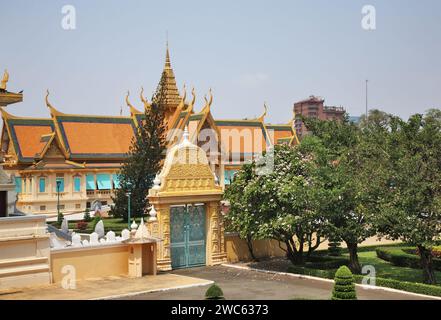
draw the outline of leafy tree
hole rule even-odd
[[[238,231],[242,231],[246,234],[251,233],[255,239],[272,238],[286,245],[280,247],[286,251],[288,259],[294,264],[302,264],[306,253],[310,253],[318,247],[322,240],[321,234],[324,221],[316,214],[314,202],[315,197],[314,189],[309,176],[310,158],[300,152],[300,148],[281,145],[274,148],[274,153],[269,153],[265,156],[268,163],[274,163],[274,169],[264,174],[257,174],[261,168],[259,164],[255,163],[249,166],[245,166],[235,179],[227,192],[227,198],[230,202],[231,206],[229,219],[233,221]]]
[[[383,111],[376,109],[370,109],[369,112],[367,119],[365,114],[360,117],[359,127],[363,128],[367,128],[370,124],[371,126],[373,125],[379,127],[384,127],[382,128],[388,127],[392,116],[389,114]]]
[[[346,119],[342,121],[322,121],[315,119],[304,119],[305,124],[312,134],[304,138],[302,142],[303,148],[308,150],[314,154],[315,169],[314,176],[315,184],[321,186],[316,188],[320,193],[317,200],[320,204],[321,213],[326,220],[326,235],[335,242],[340,240],[345,242],[348,248],[350,259],[350,268],[355,273],[361,273],[361,268],[358,257],[358,245],[376,233],[372,220],[372,214],[377,211],[379,198],[381,198],[381,188],[375,187],[384,183],[384,176],[375,165],[384,157],[381,150],[377,148],[377,142],[373,137],[379,136],[382,129],[382,123],[369,126],[363,130]]]
[[[253,248],[253,242],[256,238],[258,229],[258,224],[254,218],[256,213],[248,205],[247,199],[243,196],[242,192],[252,180],[256,178],[255,169],[255,163],[245,163],[240,170],[235,175],[233,181],[226,189],[223,197],[228,200],[230,204],[230,209],[228,214],[226,217],[226,222],[229,230],[238,232],[240,238],[246,240],[249,252],[253,260],[257,261]]]
[[[441,230],[441,123],[433,112],[429,112],[425,117],[417,114],[409,118],[407,122],[395,117],[393,121],[390,134],[387,142],[388,146],[389,160],[387,168],[389,180],[387,197],[382,200],[381,214],[376,217],[380,233],[394,239],[399,239],[417,246],[420,256],[425,282],[434,285],[436,281],[433,266],[432,248],[440,238]]]
[[[153,98],[151,106],[145,109],[144,118],[137,130],[136,134],[133,140],[126,160],[122,167],[119,175],[120,181],[120,188],[116,190],[113,200],[115,205],[112,209],[112,215],[127,220],[128,210],[128,204],[127,193],[131,191],[131,211],[134,216],[142,216],[148,206],[147,192],[152,185],[156,174],[160,171],[165,154],[166,148],[166,128],[165,117],[166,89],[164,84],[165,78],[163,77]]]

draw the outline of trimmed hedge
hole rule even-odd
[[[441,297],[441,286],[427,285],[427,284],[408,282],[390,279],[380,278],[375,278],[376,286],[381,287],[385,287],[415,293],[436,296]],[[288,267],[288,272],[297,274],[313,276],[322,278],[331,279],[334,277],[335,270],[318,270],[293,266]],[[356,283],[361,283],[365,276],[359,275],[354,275],[354,279]]]
[[[389,262],[397,266],[419,269],[421,268],[420,259],[418,255],[411,253],[416,251],[415,247],[401,247],[397,248],[389,247],[383,248],[377,248],[376,251],[377,257],[381,259]],[[433,268],[436,270],[441,271],[441,259],[435,258],[433,260]]]
[[[334,287],[332,294],[332,300],[356,300],[357,298],[355,289],[354,278],[352,273],[347,266],[342,266],[336,271],[334,281],[335,282]]]
[[[207,290],[205,294],[205,299],[208,300],[225,300],[223,292],[219,286],[215,284],[212,284]]]
[[[347,257],[339,256],[341,257],[329,256],[317,255],[313,255],[307,258],[307,262],[305,264],[307,268],[320,269],[328,270],[329,269],[336,269],[342,266],[349,266],[349,261]]]

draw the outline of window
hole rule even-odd
[[[75,204],[75,208],[78,209],[82,208],[81,207],[81,204]]]
[[[58,176],[60,177],[56,177],[55,192],[64,192],[64,177]],[[59,188],[57,187],[58,185],[59,182]]]
[[[91,207],[91,202],[86,202],[86,208],[90,209]]]
[[[75,176],[74,179],[74,192],[80,192],[81,190],[81,177],[79,176]]]
[[[40,177],[39,180],[39,191],[40,193],[44,193],[46,190],[45,191],[46,182],[46,178],[42,177]]]
[[[232,180],[233,182],[234,175],[236,172],[236,170],[225,170],[224,173],[224,184],[227,185],[231,184]]]
[[[28,192],[31,193],[32,193],[32,178],[30,178],[29,181],[29,188]]]
[[[86,175],[86,190],[94,190],[96,189],[95,184],[95,180],[94,175],[88,175],[90,174]]]
[[[59,205],[59,209],[62,210],[66,209],[65,208],[65,205],[63,204],[64,205]]]
[[[110,174],[97,174],[97,185],[99,190],[110,190],[111,188]]]
[[[21,193],[22,191],[22,181],[21,177],[15,177],[15,183],[16,193]]]
[[[119,175],[115,174],[113,174],[112,177],[114,189],[118,189],[120,188],[120,184]]]
[[[40,211],[46,211],[46,206],[45,205],[41,205],[40,207]]]

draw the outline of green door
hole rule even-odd
[[[206,259],[205,210],[204,205],[186,205],[184,206],[175,206],[171,207],[170,214],[171,244],[171,251],[172,269],[206,265]]]

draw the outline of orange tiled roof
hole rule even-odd
[[[78,154],[126,154],[129,150],[134,133],[133,125],[130,123],[111,123],[89,122],[76,122],[62,121],[61,124],[69,150],[73,155]]]
[[[46,144],[46,141],[41,141],[41,136],[43,135],[52,133],[53,129],[49,126],[40,126],[32,125],[34,126],[26,125],[14,125],[15,135],[16,133],[17,140],[22,156],[28,158],[33,157],[37,154],[40,153]]]

